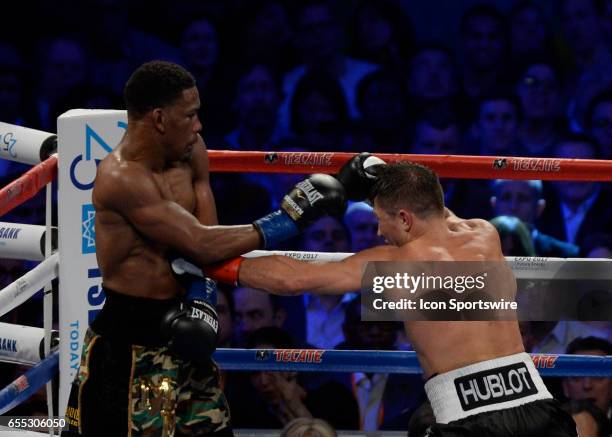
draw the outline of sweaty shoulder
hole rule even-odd
[[[447,222],[451,231],[475,231],[485,233],[493,233],[497,234],[495,227],[491,223],[486,220],[480,219],[467,219],[455,218],[453,219],[448,219]]]
[[[159,190],[155,182],[151,170],[147,168],[138,162],[123,160],[114,153],[110,153],[98,166],[92,197],[96,208],[113,208],[119,206],[124,207],[128,205],[134,206],[151,200],[151,196],[155,197],[159,197]]]
[[[206,174],[208,173],[209,161],[207,148],[205,143],[203,139],[199,133],[198,135],[198,140],[194,146],[190,162],[195,175],[197,176],[205,172]]]

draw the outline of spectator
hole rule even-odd
[[[183,30],[180,36],[180,52],[184,66],[194,75],[201,102],[199,114],[200,119],[204,121],[205,127],[202,132],[204,139],[213,143],[230,127],[228,114],[229,106],[227,97],[229,85],[224,77],[222,56],[222,45],[215,21],[210,17],[200,17],[194,18],[190,15],[188,20],[181,26]]]
[[[362,59],[395,71],[401,74],[407,70],[407,59],[411,52],[414,36],[410,20],[396,2],[389,0],[359,0],[353,14],[350,32],[352,38],[351,53],[355,58]]]
[[[558,120],[562,113],[561,87],[559,73],[551,62],[544,60],[536,60],[527,62],[520,72],[519,80],[517,84],[517,93],[520,99],[521,105],[522,120],[519,129],[519,138],[527,156],[542,157],[551,156],[553,145],[558,136]]]
[[[91,64],[96,66],[91,71],[92,84],[97,86],[110,87],[113,93],[122,95],[123,87],[132,71],[139,65],[150,60],[159,59],[178,62],[180,57],[178,50],[154,34],[144,32],[134,26],[130,25],[128,8],[122,0],[93,0],[87,4],[87,13],[96,19],[89,20],[85,26],[81,24],[81,30],[85,31],[85,42],[91,50]]]
[[[533,353],[542,353],[561,354],[565,352],[569,344],[575,339],[581,337],[594,336],[605,338],[609,336],[604,327],[593,325],[593,322],[566,321],[553,322],[546,322],[532,321],[521,323],[521,330],[526,351]]]
[[[407,92],[403,82],[394,71],[377,70],[366,75],[359,83],[357,90],[357,103],[364,125],[368,127],[377,152],[399,153],[407,148],[408,136],[408,110]]]
[[[411,152],[419,154],[435,154],[450,155],[461,154],[461,132],[458,120],[453,113],[445,111],[438,111],[425,114],[417,120],[414,131]],[[462,180],[443,178],[441,182],[444,192],[445,205],[460,217],[491,217],[490,206],[486,199],[488,195],[488,189],[486,184],[479,180]],[[469,197],[471,200],[468,205],[464,200]]]
[[[409,419],[413,411],[424,401],[423,379],[417,375],[389,374],[374,374],[357,372],[350,374],[343,375],[345,385],[350,385],[359,404],[361,430],[370,431],[381,429],[392,430],[407,430]],[[346,340],[335,349],[348,350],[396,350],[397,335],[402,325],[396,322],[366,322],[361,320],[361,302],[359,298],[354,298],[347,306],[345,320],[343,326]],[[344,379],[350,378],[350,383]]]
[[[280,437],[337,437],[337,433],[329,423],[321,419],[311,418],[297,418],[286,424],[281,432]]]
[[[293,43],[294,33],[290,23],[287,2],[283,0],[260,0],[247,2],[241,5],[245,34],[242,39],[244,47],[241,51],[243,52],[247,62],[251,64],[265,64],[277,71],[286,71],[297,64],[299,58]]]
[[[234,331],[234,321],[236,317],[233,294],[225,285],[220,285],[218,288],[217,302],[216,307],[218,318],[219,331],[217,343],[218,347],[231,347],[233,343]]]
[[[27,108],[27,97],[24,87],[25,84],[24,77],[26,71],[22,56],[15,46],[5,42],[0,42],[0,58],[3,59],[3,67],[0,73],[0,118],[3,122],[17,125],[28,126],[32,121],[31,119],[30,108]],[[2,174],[2,169],[3,163],[0,163],[0,177]]]
[[[273,71],[260,63],[247,68],[238,82],[234,106],[237,113],[237,125],[234,130],[225,137],[225,142],[232,150],[277,150],[280,139],[280,134],[277,128],[277,113],[280,102],[280,84]]]
[[[571,48],[577,70],[578,76],[588,70],[602,65],[609,64],[611,59],[610,54],[603,41],[601,31],[599,19],[596,12],[595,3],[593,0],[563,0],[559,2],[559,10],[565,41]]]
[[[545,210],[540,222],[540,227],[555,237],[577,245],[581,246],[585,237],[590,233],[603,232],[612,232],[612,204],[609,199],[609,194],[601,189],[601,185],[596,182],[553,182],[555,197],[549,200],[549,207]],[[599,157],[597,145],[590,136],[579,134],[566,134],[558,142],[554,149],[554,156],[560,158],[571,158],[594,159]]]
[[[603,40],[607,47],[608,51],[612,51],[612,0],[600,0],[595,2],[597,12],[599,17],[601,28]]]
[[[494,218],[490,221],[497,230],[501,239],[502,253],[506,256],[535,256],[535,251],[530,233],[526,225],[521,220],[516,217],[508,216],[499,216]]]
[[[321,70],[325,71],[338,81],[347,104],[348,113],[351,118],[357,118],[356,91],[357,85],[364,76],[378,67],[373,64],[348,57],[341,52],[342,38],[342,31],[340,21],[334,8],[334,4],[328,0],[308,0],[299,3],[295,12],[295,37],[296,45],[301,54],[302,64],[287,73],[284,78],[283,85],[285,101],[281,107],[279,123],[284,128],[289,126],[289,106],[301,78],[310,70]]]
[[[505,81],[503,75],[505,67],[504,61],[507,48],[507,25],[504,16],[493,6],[482,3],[471,7],[464,14],[461,21],[461,32],[460,36],[463,58],[463,90],[469,98],[476,99],[492,87]]]
[[[510,23],[510,50],[513,63],[544,53],[549,53],[553,52],[550,33],[543,12],[538,4],[531,0],[521,0],[514,4],[510,13],[509,21]]]
[[[320,348],[331,349],[344,340],[342,326],[344,321],[345,307],[352,298],[352,294],[327,296],[304,294],[303,299],[306,315],[306,339],[308,343]],[[334,217],[322,217],[304,230],[302,237],[302,249],[306,251],[319,252],[350,252],[350,244],[348,232],[344,224]]]
[[[602,233],[595,233],[587,236],[584,240],[581,250],[582,256],[589,258],[612,258],[612,234]]]
[[[348,119],[347,104],[344,93],[336,79],[331,75],[323,71],[312,71],[300,78],[291,99],[291,129],[296,135],[297,145],[311,151],[337,151],[337,145],[340,141]]]
[[[239,287],[234,290],[235,322],[235,330],[236,336],[239,342],[244,342],[251,333],[260,328],[267,327],[282,327],[286,318],[286,310],[282,307],[280,297],[269,294],[261,290],[245,287]]]
[[[571,415],[575,422],[578,434],[581,437],[609,437],[610,433],[610,421],[603,413],[591,403],[587,401],[571,401],[563,405],[563,409]]]
[[[369,248],[385,244],[384,239],[378,235],[378,221],[373,212],[373,207],[364,202],[355,202],[348,207],[344,217],[344,222],[349,231],[351,244],[351,249],[353,253]]]
[[[597,142],[600,148],[602,159],[612,159],[612,89],[608,89],[603,91],[594,97],[590,102],[587,109],[584,126]]]
[[[412,437],[417,436],[417,437],[426,436],[430,426],[436,423],[434,414],[430,404],[427,400],[413,413],[410,419],[408,429],[408,437]]]
[[[608,377],[565,377],[562,382],[564,395],[571,401],[587,400],[591,402],[605,414],[609,419],[612,414],[612,378]],[[594,355],[599,356],[612,355],[612,345],[608,339],[600,338],[591,336],[577,338],[568,345],[566,352],[567,354],[588,355]]]
[[[79,39],[71,37],[57,37],[42,44],[40,48],[41,58],[41,70],[42,74],[38,86],[38,91],[35,103],[37,122],[37,128],[51,132],[56,132],[56,118],[63,112],[71,108],[59,106],[62,98],[79,87],[85,85],[88,79],[89,63],[87,51]]]
[[[475,121],[472,129],[474,137],[479,145],[478,155],[485,156],[523,156],[522,150],[518,136],[520,106],[517,100],[512,94],[502,92],[490,93],[480,98],[477,108]]]
[[[410,152],[417,154],[430,154],[451,155],[458,154],[460,150],[460,142],[461,134],[459,123],[453,115],[454,114],[444,111],[423,114],[416,122]],[[440,181],[444,189],[445,203],[454,211],[451,205],[455,198],[455,194],[458,184],[457,179],[447,179],[445,178]]]
[[[503,215],[516,217],[524,222],[530,230],[536,256],[555,257],[576,257],[579,253],[578,246],[559,240],[543,233],[536,227],[535,223],[545,209],[546,202],[543,196],[543,186],[541,181],[537,180],[493,180],[491,204],[495,216]]]
[[[318,385],[313,381],[309,382],[307,375],[290,372],[259,371],[249,373],[246,379],[232,374],[234,387],[227,390],[235,426],[243,428],[281,428],[295,418],[319,418],[327,421],[336,429],[355,429],[358,425],[358,413],[355,400],[348,389],[338,382],[328,380]],[[247,341],[247,347],[253,349],[291,349],[296,347],[294,340],[287,332],[277,327],[265,327],[252,332]]]
[[[420,117],[428,112],[447,111],[457,113],[459,109],[464,108],[466,104],[461,97],[458,82],[458,73],[453,54],[447,47],[440,43],[422,44],[415,52],[410,62],[408,74],[408,85],[410,96],[411,111],[414,117]]]

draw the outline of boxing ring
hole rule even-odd
[[[46,217],[44,226],[0,222],[0,258],[41,261],[36,267],[9,285],[0,283],[0,316],[5,315],[43,289],[44,328],[38,328],[0,323],[0,361],[31,366],[29,370],[0,391],[0,415],[5,415],[46,385],[49,417],[53,416],[50,380],[59,373],[59,416],[64,416],[70,384],[78,367],[84,331],[103,305],[104,299],[101,289],[101,276],[95,260],[95,244],[94,211],[90,196],[97,164],[118,143],[127,126],[126,111],[72,110],[59,117],[57,138],[54,134],[0,123],[0,136],[5,139],[9,136],[11,147],[0,147],[0,158],[31,164],[33,168],[0,190],[0,217],[22,204],[42,190],[46,190]],[[221,368],[229,370],[278,370],[329,372],[422,373],[415,352],[402,351],[270,350],[219,349],[214,355]],[[568,159],[431,155],[376,154],[388,162],[408,160],[429,166],[443,178],[524,179],[593,181],[612,181],[612,161]],[[242,152],[209,150],[211,172],[334,173],[354,154],[314,152]],[[532,354],[532,360],[542,376],[612,376],[612,357],[553,354]],[[350,255],[306,252],[254,251],[244,256],[260,256],[274,253],[312,261],[338,260]],[[51,280],[59,278],[59,321],[52,321]],[[51,227],[52,181],[58,181],[58,230]],[[561,259],[538,258],[542,276],[550,275],[546,264]],[[595,263],[612,263],[612,260],[589,260]],[[59,331],[52,330],[54,322],[58,323]],[[515,269],[517,277],[525,273]],[[561,260],[570,263],[581,259]]]

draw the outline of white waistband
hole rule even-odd
[[[484,412],[516,407],[536,400],[553,398],[544,384],[531,359],[527,353],[520,353],[473,364],[438,375],[425,382],[425,389],[433,410],[437,423],[446,423]]]

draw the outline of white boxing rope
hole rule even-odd
[[[56,252],[17,280],[0,290],[0,316],[4,315],[24,302],[41,289],[49,282],[57,277],[58,272],[59,256],[58,252]]]
[[[612,280],[612,259],[568,258],[536,257],[505,257],[514,274],[517,279],[533,279]],[[285,256],[300,260],[315,262],[329,262],[340,261],[354,254],[352,253],[338,253],[295,251],[277,251],[255,250],[242,255],[247,258],[253,258],[274,255]],[[185,260],[180,258],[172,261],[172,267],[176,274],[188,273],[202,276],[201,269]]]
[[[42,261],[45,257],[45,237],[47,233],[45,226],[2,222],[0,222],[0,259],[14,259],[34,261]],[[51,228],[50,238],[51,244],[51,248],[54,250],[57,244],[57,228]]]
[[[22,163],[34,165],[46,160],[51,154],[55,153],[57,146],[57,137],[55,134],[2,122],[0,122],[0,158]]]
[[[0,323],[0,362],[4,362],[30,365],[34,365],[40,362],[45,356],[43,345],[45,332],[43,328],[34,327],[4,323]],[[58,340],[58,332],[54,330],[53,337],[53,346],[57,346]]]
[[[324,262],[331,262],[340,261],[353,255],[353,253],[338,252],[334,253],[330,252],[319,252],[297,251],[278,251],[255,250],[242,255],[247,258],[251,258],[274,255],[285,256],[299,260],[315,262],[319,261]]]

